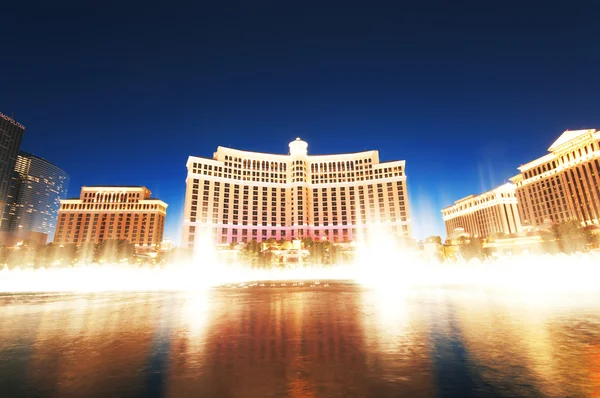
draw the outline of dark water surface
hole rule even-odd
[[[328,287],[255,287],[247,289],[216,289],[210,292],[190,294],[176,293],[0,296],[0,397],[413,397],[586,397],[600,396],[600,296],[556,295],[533,295],[453,289],[381,292],[351,285],[332,285]]]

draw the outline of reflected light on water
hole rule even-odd
[[[181,307],[181,313],[182,323],[186,324],[190,337],[197,338],[201,337],[207,326],[211,311],[214,311],[214,304],[211,305],[209,292],[205,291],[187,293]]]
[[[600,341],[600,313],[597,295],[586,300],[566,294],[555,300],[530,299],[529,294],[475,289],[383,289],[359,285],[333,284],[328,288],[207,289],[198,292],[4,295],[0,311],[0,384],[7,396],[235,396],[396,396],[399,390],[410,396],[592,396],[599,391]]]

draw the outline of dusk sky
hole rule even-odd
[[[180,242],[187,156],[211,157],[218,145],[259,152],[287,153],[287,144],[298,136],[308,142],[310,155],[379,149],[381,160],[405,159],[414,233],[416,238],[445,234],[440,209],[465,196],[489,190],[517,173],[517,167],[544,154],[552,143],[565,129],[600,128],[600,30],[597,21],[600,10],[589,2],[398,1],[394,2],[212,2],[126,2],[85,2],[11,1],[1,6],[0,110],[27,127],[21,148],[55,163],[71,175],[69,197],[78,196],[82,185],[144,185],[168,204],[166,235]]]

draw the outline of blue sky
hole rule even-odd
[[[405,159],[415,236],[445,235],[440,209],[467,195],[493,188],[517,173],[517,167],[541,155],[565,129],[600,128],[597,68],[600,58],[599,33],[591,18],[599,9],[589,2],[500,2],[496,8],[482,2],[456,2],[316,3],[264,2],[260,4],[192,2],[166,6],[166,2],[106,2],[100,8],[84,2],[33,2],[6,4],[0,26],[3,54],[0,69],[0,112],[11,115],[28,127],[21,148],[56,163],[71,175],[70,196],[78,196],[81,185],[144,185],[169,204],[165,234],[179,241],[186,171],[185,166],[188,155],[211,156],[219,145],[264,152],[287,153],[287,143],[299,136],[308,142],[312,155],[378,149],[382,160]]]

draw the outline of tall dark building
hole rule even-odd
[[[0,214],[4,214],[4,210],[6,203],[9,189],[16,161],[25,127],[10,117],[0,113]],[[2,220],[0,220],[1,225]]]
[[[4,231],[15,232],[38,232],[47,234],[52,239],[58,216],[58,211],[60,207],[60,200],[66,198],[69,181],[69,175],[58,167],[44,159],[28,153],[20,152],[17,158],[0,229]]]

